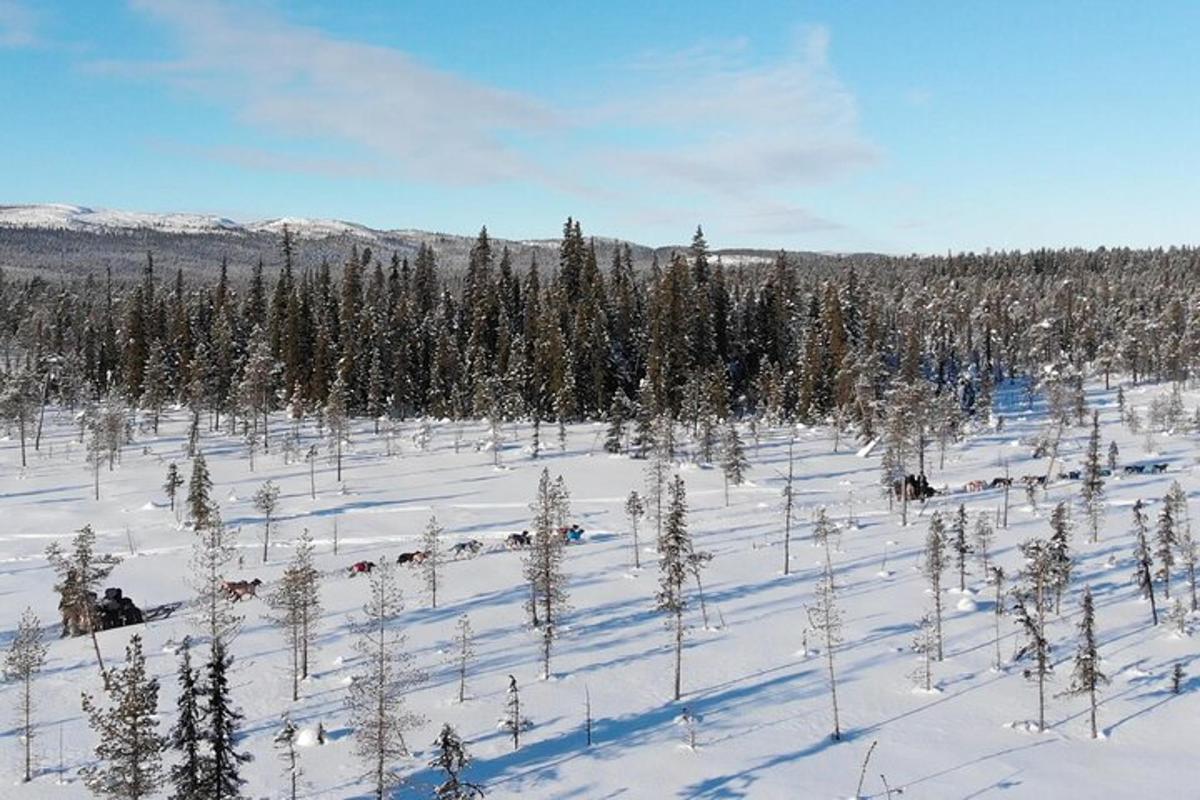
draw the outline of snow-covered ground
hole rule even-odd
[[[246,620],[235,642],[235,698],[245,712],[244,745],[256,758],[244,770],[249,797],[283,797],[282,764],[270,743],[285,709],[301,725],[325,724],[330,741],[301,749],[306,798],[360,797],[368,789],[352,753],[344,699],[356,664],[346,623],[366,600],[367,580],[344,575],[349,563],[411,551],[431,513],[448,529],[447,543],[478,537],[490,546],[482,555],[449,564],[436,611],[429,608],[417,572],[404,570],[408,645],[431,679],[409,701],[429,722],[407,738],[419,752],[401,767],[410,777],[398,797],[428,797],[436,776],[424,768],[430,742],[444,721],[455,724],[476,759],[467,777],[486,786],[490,798],[846,798],[854,793],[864,755],[876,740],[862,794],[883,798],[882,774],[908,798],[1191,797],[1199,793],[1194,754],[1200,669],[1195,642],[1149,626],[1149,609],[1131,584],[1130,505],[1145,497],[1152,517],[1173,479],[1193,496],[1200,487],[1193,435],[1158,435],[1153,450],[1117,423],[1114,395],[1095,388],[1088,401],[1101,411],[1104,442],[1118,441],[1122,463],[1168,462],[1166,475],[1115,476],[1107,483],[1108,511],[1098,545],[1077,525],[1074,583],[1049,631],[1059,665],[1052,692],[1066,688],[1080,592],[1089,585],[1095,594],[1104,672],[1111,678],[1098,713],[1105,738],[1090,740],[1083,698],[1051,697],[1047,733],[1028,732],[1038,697],[1017,666],[993,671],[993,601],[977,563],[972,565],[969,597],[947,593],[946,660],[934,666],[936,693],[913,692],[913,629],[928,603],[925,581],[916,569],[930,514],[936,509],[995,513],[1001,492],[960,493],[965,481],[1002,475],[1004,459],[1015,476],[1046,472],[1022,440],[1038,432],[1045,418],[1010,404],[1002,431],[978,431],[947,451],[945,471],[932,470],[933,483],[953,491],[913,510],[906,529],[878,490],[880,447],[868,454],[846,440],[835,454],[827,431],[803,429],[798,432],[796,493],[800,507],[790,575],[783,576],[781,488],[786,471],[788,431],[770,431],[757,447],[747,435],[752,484],[733,489],[726,507],[720,470],[683,463],[696,545],[715,554],[704,577],[711,629],[702,629],[697,606],[684,656],[684,700],[672,703],[670,637],[653,606],[658,564],[649,546],[636,573],[623,505],[630,489],[645,491],[644,462],[604,454],[602,425],[573,425],[562,453],[546,427],[549,450],[536,462],[523,450],[529,431],[518,429],[495,469],[490,452],[473,447],[484,427],[467,425],[456,453],[457,424],[435,424],[427,452],[412,446],[417,423],[406,423],[391,458],[366,421],[357,427],[340,492],[330,462],[318,464],[316,501],[309,498],[309,467],[259,453],[251,473],[243,444],[213,433],[203,440],[225,522],[239,527],[245,563],[236,577],[278,579],[295,537],[307,526],[317,539],[324,611],[312,677],[292,704],[284,639],[264,618],[261,599],[243,603]],[[114,472],[102,472],[98,503],[70,413],[49,413],[41,448],[22,472],[16,438],[0,442],[0,647],[8,647],[23,606],[30,605],[48,626],[58,622],[52,576],[42,552],[87,522],[97,528],[103,548],[126,556],[110,579],[143,608],[191,599],[188,564],[193,534],[177,525],[161,489],[167,463],[177,459],[186,478],[183,412],[173,412],[157,437],[140,433]],[[38,775],[20,786],[15,686],[0,687],[0,796],[20,798],[78,798],[86,795],[76,771],[90,760],[93,737],[80,711],[79,693],[101,691],[89,641],[53,639],[46,669],[36,685]],[[567,551],[571,611],[555,651],[552,680],[539,681],[538,640],[526,625],[520,555],[499,546],[504,534],[529,527],[529,505],[542,467],[564,476],[586,542]],[[835,558],[846,641],[837,651],[843,742],[830,741],[831,709],[818,636],[804,629],[821,556],[808,540],[819,505],[845,526]],[[169,646],[194,630],[185,610],[163,621],[99,634],[109,662],[118,661],[131,632],[143,632],[151,670],[162,678],[163,728],[173,716],[176,663]],[[1013,489],[1009,528],[996,536],[995,556],[1011,576],[1019,569],[1018,542],[1049,533],[1048,515],[1058,500],[1078,501],[1079,481],[1057,481],[1029,509],[1023,490]],[[477,633],[477,654],[465,704],[454,703],[455,677],[448,661],[455,620],[465,612]],[[510,672],[522,683],[522,706],[534,724],[517,753],[497,726]],[[269,564],[260,564],[261,520],[251,496],[267,477],[283,487]],[[1063,470],[1078,468],[1088,432],[1069,428],[1062,447]],[[685,749],[678,717],[685,706],[699,717],[696,750]],[[1189,673],[1184,695],[1168,694],[1168,671],[1179,660]],[[584,746],[584,690],[591,696],[595,746]],[[1001,645],[1006,661],[1016,644],[1016,626],[1006,618]],[[1130,404],[1146,408],[1158,388],[1128,390]],[[340,552],[331,552],[335,522]]]

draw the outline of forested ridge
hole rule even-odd
[[[435,250],[423,244],[412,260],[353,246],[341,264],[297,269],[295,238],[285,229],[275,264],[253,266],[249,280],[231,280],[227,263],[213,282],[156,273],[150,252],[141,279],[122,283],[94,273],[83,280],[52,282],[39,278],[0,281],[0,325],[10,406],[24,397],[73,405],[113,396],[152,412],[174,402],[207,412],[215,425],[288,407],[298,417],[341,403],[349,414],[524,419],[541,422],[598,419],[647,422],[661,415],[687,420],[754,415],[777,421],[828,422],[872,437],[897,391],[947,415],[969,417],[989,402],[998,380],[1019,376],[1077,386],[1085,376],[1121,371],[1134,380],[1183,380],[1194,374],[1200,353],[1195,296],[1197,250],[1064,250],[923,257],[777,255],[773,263],[726,262],[712,255],[699,228],[690,246],[637,270],[629,246],[613,248],[611,261],[602,264],[578,221],[566,220],[556,263],[518,262],[481,230],[464,271],[442,271]]]

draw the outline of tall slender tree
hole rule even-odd
[[[1073,663],[1071,681],[1065,693],[1071,695],[1084,695],[1088,696],[1091,738],[1098,738],[1099,734],[1097,723],[1097,694],[1099,688],[1110,681],[1099,668],[1100,661],[1096,636],[1094,601],[1090,587],[1085,587],[1081,603],[1081,614],[1078,626],[1078,641]]]
[[[32,745],[36,732],[33,717],[34,710],[33,687],[34,680],[45,664],[47,650],[43,640],[43,633],[39,619],[30,608],[26,608],[21,617],[17,630],[4,659],[4,674],[6,679],[19,684],[19,701],[18,706],[23,754],[23,782],[32,781]]]

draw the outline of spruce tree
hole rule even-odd
[[[1169,496],[1164,499],[1157,523],[1155,557],[1159,566],[1154,577],[1162,582],[1164,600],[1170,601],[1171,570],[1175,563],[1175,554],[1178,546],[1177,525],[1175,515],[1174,504]]]
[[[1038,731],[1045,731],[1045,685],[1051,670],[1051,647],[1045,632],[1050,591],[1053,587],[1055,568],[1050,544],[1044,539],[1032,539],[1022,544],[1020,549],[1026,563],[1021,573],[1021,584],[1012,594],[1014,616],[1023,636],[1023,642],[1015,654],[1015,661],[1032,661],[1032,666],[1026,668],[1024,674],[1027,679],[1036,681],[1038,689]]]
[[[97,762],[82,769],[85,784],[95,794],[115,800],[140,800],[155,795],[164,782],[161,760],[166,741],[158,732],[157,702],[159,685],[157,680],[147,675],[140,634],[134,634],[126,649],[126,666],[111,671],[107,693],[111,704],[106,708],[99,706],[91,696],[85,693],[82,701],[83,709],[98,740],[95,750]]]
[[[166,494],[169,500],[171,512],[176,512],[176,500],[179,488],[184,484],[184,479],[180,476],[179,471],[175,462],[171,462],[168,467],[163,487]]]
[[[204,670],[204,684],[201,690],[203,699],[203,738],[207,745],[205,753],[200,762],[200,781],[203,797],[213,800],[239,800],[241,787],[245,782],[240,773],[242,764],[252,761],[252,755],[237,750],[238,728],[244,716],[233,704],[229,683],[229,670],[233,662],[233,656],[227,653],[223,639],[219,637],[212,641],[209,661]]]
[[[532,726],[531,721],[523,713],[521,704],[519,688],[515,676],[508,674],[509,684],[506,694],[505,714],[500,721],[500,727],[511,735],[514,751],[520,748],[520,737],[522,732]]]
[[[1067,518],[1067,507],[1065,502],[1059,502],[1051,515],[1050,522],[1052,533],[1048,543],[1051,572],[1050,579],[1055,595],[1055,614],[1059,613],[1063,591],[1069,587],[1073,564],[1070,545],[1070,524]]]
[[[929,583],[934,609],[934,631],[936,643],[935,651],[937,661],[943,660],[942,613],[942,578],[946,565],[945,527],[939,512],[934,512],[931,517],[922,564],[922,570]]]
[[[172,788],[171,800],[204,800],[203,785],[202,745],[204,738],[202,714],[197,671],[191,665],[191,639],[185,636],[180,651],[180,661],[178,674],[179,692],[176,703],[177,716],[168,738],[168,747],[176,753],[179,760],[169,769],[169,781]]]
[[[297,747],[297,740],[298,728],[286,714],[283,725],[274,737],[273,743],[280,752],[281,757],[286,765],[285,774],[289,789],[288,800],[297,800],[298,795],[299,781],[302,774],[299,762]]]
[[[968,537],[968,518],[964,503],[960,505],[952,521],[950,547],[954,553],[956,567],[959,579],[959,593],[966,592],[966,575],[968,558],[972,552],[972,547]]]
[[[1153,625],[1158,626],[1158,614],[1153,582],[1153,562],[1148,541],[1148,526],[1143,503],[1140,499],[1133,505],[1135,544],[1134,555],[1135,571],[1133,577],[1133,581],[1138,588],[1143,598],[1149,599],[1151,608]]]
[[[659,588],[656,598],[656,608],[667,616],[673,632],[674,650],[674,674],[673,699],[677,701],[682,697],[682,649],[685,631],[683,616],[687,603],[685,588],[691,565],[690,560],[694,550],[691,536],[687,526],[687,513],[686,490],[683,479],[676,474],[670,483],[669,496],[669,510],[658,545],[660,576]]]
[[[1101,472],[1100,433],[1098,412],[1093,411],[1092,428],[1084,460],[1083,479],[1081,494],[1083,509],[1089,523],[1090,539],[1093,543],[1098,541],[1099,527],[1104,511],[1104,482]],[[1115,451],[1110,448],[1110,462],[1114,462],[1109,471],[1115,468]]]
[[[464,780],[461,775],[469,766],[471,762],[465,743],[450,724],[445,723],[434,743],[434,755],[428,764],[429,768],[441,770],[445,775],[445,780],[433,791],[435,800],[473,800],[484,797],[484,790],[479,786]]]
[[[188,514],[194,528],[198,530],[208,525],[209,518],[213,505],[211,499],[212,481],[203,453],[197,453],[193,462],[193,466],[188,488],[187,500]]]
[[[1095,628],[1095,613],[1093,597],[1090,587],[1086,587],[1081,601],[1081,614],[1078,630],[1079,637],[1073,664],[1071,681],[1065,693],[1071,695],[1087,695],[1089,702],[1089,712],[1091,736],[1095,740],[1099,735],[1097,724],[1097,689],[1110,681],[1099,669],[1099,659]]]
[[[638,536],[638,527],[640,520],[646,513],[645,503],[635,489],[628,496],[624,507],[631,524],[633,553],[634,557],[634,569],[640,569],[640,548]]]
[[[725,505],[729,506],[729,485],[741,486],[745,481],[745,473],[750,469],[750,464],[745,454],[743,443],[733,422],[729,422],[726,426],[722,440],[722,461],[721,465],[724,477],[725,497]]]

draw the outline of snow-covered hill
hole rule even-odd
[[[44,204],[40,205],[18,205],[0,206],[0,227],[102,232],[106,231],[147,229],[161,232],[195,234],[204,233],[238,233],[244,230],[243,226],[228,219],[213,215],[174,213],[161,214],[110,210],[63,204]]]
[[[396,765],[410,780],[397,798],[428,798],[437,776],[423,765],[435,732],[447,720],[466,738],[475,760],[466,777],[486,785],[489,798],[828,799],[852,796],[864,756],[876,741],[861,794],[884,800],[883,776],[907,798],[1184,798],[1198,794],[1193,752],[1200,657],[1194,639],[1150,623],[1150,610],[1129,580],[1132,564],[1131,505],[1144,498],[1154,519],[1173,480],[1194,500],[1200,487],[1194,434],[1132,434],[1118,422],[1113,393],[1093,388],[1087,400],[1101,415],[1103,443],[1118,442],[1121,464],[1166,462],[1166,474],[1115,475],[1105,480],[1106,512],[1098,543],[1089,543],[1078,508],[1079,480],[1053,480],[1043,492],[1011,491],[1008,528],[999,530],[990,555],[1013,585],[1022,566],[1018,543],[1049,534],[1049,512],[1061,501],[1075,509],[1072,580],[1046,630],[1054,649],[1046,733],[1035,732],[1037,693],[1012,659],[1020,634],[1010,615],[999,619],[978,553],[968,559],[965,593],[952,569],[945,577],[945,661],[933,665],[934,692],[914,691],[913,630],[933,599],[918,564],[933,511],[996,518],[1005,502],[1001,490],[963,492],[968,480],[1045,474],[1049,466],[1028,443],[1046,425],[1041,406],[1027,412],[1015,392],[1001,394],[1004,429],[977,431],[949,449],[932,483],[949,491],[912,510],[907,528],[879,493],[879,457],[816,428],[796,431],[796,519],[789,576],[784,575],[780,492],[787,472],[788,430],[760,428],[757,443],[747,433],[751,483],[724,494],[720,470],[691,464],[685,439],[676,468],[687,482],[690,530],[713,559],[703,575],[708,626],[694,593],[687,613],[683,701],[671,701],[671,638],[653,605],[658,579],[652,520],[643,520],[639,571],[623,502],[630,489],[645,492],[645,462],[602,452],[602,425],[574,425],[536,461],[524,449],[530,429],[505,426],[500,468],[494,467],[485,426],[433,421],[428,449],[414,447],[420,420],[399,424],[390,441],[365,421],[355,425],[342,488],[324,456],[316,465],[316,498],[309,498],[309,465],[285,462],[279,436],[250,463],[241,437],[206,432],[203,440],[223,518],[237,531],[244,560],[234,578],[263,578],[267,595],[304,527],[317,537],[323,611],[311,677],[291,702],[288,649],[260,599],[239,605],[246,619],[235,641],[234,697],[246,714],[241,745],[256,757],[245,769],[247,797],[282,797],[284,782],[271,740],[285,711],[309,730],[321,722],[331,735],[328,744],[300,749],[306,798],[351,798],[367,794],[345,706],[348,680],[361,668],[348,626],[367,598],[367,580],[345,576],[349,563],[411,551],[431,514],[447,529],[447,543],[480,538],[486,552],[447,565],[434,610],[415,571],[403,570],[409,652],[430,677],[407,701],[429,721],[407,735],[415,756]],[[102,470],[97,502],[72,413],[49,413],[41,446],[22,471],[15,437],[0,441],[0,647],[7,646],[23,606],[30,605],[48,625],[58,620],[52,576],[41,553],[87,522],[98,529],[102,549],[125,557],[110,579],[144,607],[192,601],[188,565],[194,535],[178,525],[159,488],[171,460],[187,475],[185,411],[175,411],[157,436],[143,431],[113,471]],[[93,737],[80,710],[79,691],[101,691],[90,643],[80,639],[51,639],[47,668],[35,684],[38,771],[32,784],[17,784],[21,745],[9,717],[0,733],[0,781],[14,800],[85,797],[78,771],[92,759]],[[503,536],[530,526],[529,504],[541,469],[563,475],[586,540],[565,553],[570,606],[555,647],[551,681],[539,680],[540,639],[528,628],[521,554],[502,547]],[[835,649],[843,740],[834,743],[823,641],[806,616],[824,557],[810,539],[818,506],[840,525],[834,558],[845,640]],[[195,630],[186,608],[167,619],[99,635],[105,657],[116,663],[132,632],[144,634],[150,669],[161,679],[160,709],[165,727],[175,715],[174,644]],[[1056,696],[1068,687],[1083,587],[1095,592],[1101,668],[1113,682],[1100,690],[1101,741],[1089,738],[1085,698]],[[465,703],[456,703],[451,638],[462,614],[469,614],[478,639]],[[497,728],[510,673],[522,686],[522,708],[533,723],[518,751]],[[268,477],[283,489],[268,563],[260,564],[262,519],[251,498]],[[1055,472],[1079,468],[1087,426],[1066,429]],[[685,747],[678,718],[685,707],[698,718],[695,751]],[[1133,388],[1125,395],[1143,413],[1160,388]],[[590,695],[596,744],[588,749],[583,730],[585,693]],[[1169,692],[1169,673],[1177,662],[1185,668],[1184,695]],[[15,710],[17,686],[0,685],[0,710]],[[323,441],[306,422],[298,451]],[[1177,564],[1171,597],[1187,595]]]
[[[226,233],[237,234],[264,232],[281,235],[285,226],[301,238],[322,238],[348,235],[367,239],[378,238],[382,232],[364,226],[338,220],[299,218],[283,218],[241,223],[216,215],[179,213],[153,213],[98,209],[66,204],[0,205],[0,227],[100,232],[148,230],[167,233],[192,234]]]

